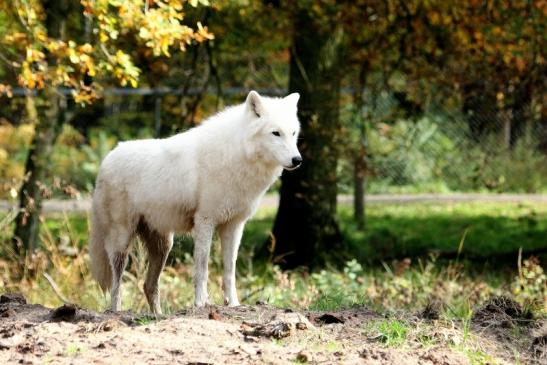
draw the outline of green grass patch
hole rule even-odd
[[[446,254],[454,256],[460,252],[460,258],[470,257],[486,260],[491,257],[501,255],[517,257],[518,250],[522,248],[523,253],[537,251],[547,248],[547,204],[485,203],[428,204],[397,205],[373,204],[367,206],[365,230],[358,230],[353,220],[351,207],[342,204],[338,210],[339,222],[348,248],[352,256],[362,262],[383,260],[393,258],[420,256],[430,253]],[[49,240],[61,242],[71,241],[82,247],[88,244],[88,217],[84,215],[67,215],[55,214],[46,218],[41,234]],[[242,241],[240,258],[244,260],[238,264],[246,268],[253,265],[245,257],[253,257],[266,241],[270,233],[275,215],[275,209],[268,208],[260,210],[246,226]],[[177,259],[181,260],[192,253],[193,244],[189,235],[176,237],[176,243],[170,256],[170,263]],[[2,230],[2,239],[8,239],[6,230]]]
[[[373,339],[378,341],[389,347],[401,347],[406,343],[410,328],[408,324],[400,320],[394,319],[387,319],[385,320],[373,322],[365,326],[364,332],[369,335]]]
[[[138,325],[147,325],[156,322],[158,319],[159,318],[153,315],[143,314],[145,315],[141,315],[134,319],[134,322]]]
[[[353,293],[345,291],[332,288],[332,292],[319,295],[310,305],[309,310],[324,311],[338,310],[341,309],[348,308],[362,304],[363,304]]]
[[[501,255],[514,255],[516,261],[518,251],[522,248],[524,253],[536,251],[547,248],[547,204],[485,203],[458,203],[454,204],[420,204],[388,205],[372,204],[367,207],[366,218],[366,230],[359,231],[352,219],[352,209],[344,205],[339,208],[339,221],[346,240],[351,250],[360,260],[378,260],[396,257],[411,257],[432,252],[456,256],[461,248],[460,258],[469,257],[483,259]]]

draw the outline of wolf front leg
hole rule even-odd
[[[207,218],[199,216],[195,218],[193,234],[194,244],[194,263],[195,267],[194,274],[195,296],[195,306],[201,307],[209,303],[207,290],[208,272],[208,261],[212,239],[215,227],[211,220]]]
[[[223,278],[224,300],[224,305],[234,306],[238,306],[239,304],[236,287],[236,279],[235,275],[236,271],[236,263],[238,251],[245,223],[245,221],[241,222],[230,222],[220,227],[219,233],[221,240],[223,255],[223,259],[224,273]]]

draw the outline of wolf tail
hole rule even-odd
[[[109,257],[105,248],[105,235],[106,231],[99,221],[96,207],[94,202],[92,217],[92,223],[90,235],[90,241],[89,250],[91,270],[93,276],[99,284],[102,290],[106,292],[110,289],[112,281],[112,274]]]

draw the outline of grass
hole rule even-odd
[[[257,266],[252,256],[268,235],[274,214],[272,209],[261,210],[246,228],[238,262],[238,282],[240,298],[248,304],[261,300],[278,306],[327,310],[362,305],[380,309],[421,309],[433,298],[444,303],[443,314],[446,318],[466,318],[473,306],[493,295],[508,294],[535,308],[547,308],[546,284],[547,279],[539,261],[523,260],[517,272],[517,252],[513,263],[502,269],[494,269],[492,264],[472,264],[466,261],[465,252],[479,252],[487,256],[499,251],[544,247],[547,234],[547,205],[528,206],[504,203],[478,205],[462,204],[442,206],[427,204],[395,206],[371,205],[367,212],[367,230],[363,233],[354,229],[349,208],[341,206],[339,214],[341,226],[356,259],[348,261],[343,269],[332,268],[311,273],[306,270],[284,272],[270,264]],[[0,254],[0,291],[21,291],[30,301],[52,306],[61,304],[64,297],[77,304],[93,309],[105,309],[109,301],[91,278],[88,267],[87,242],[87,216],[58,215],[46,218],[41,234],[44,247],[27,260],[24,272],[18,272],[9,251],[8,230],[4,224],[0,237],[5,243]],[[171,313],[193,302],[191,239],[180,237],[161,280],[163,313]],[[138,244],[132,252],[123,285],[123,308],[140,311],[148,310],[142,290],[146,263],[144,250]],[[213,301],[222,303],[220,247],[215,243],[212,251],[209,288]],[[402,256],[411,252],[457,251],[466,228],[468,232],[463,243],[463,254],[458,260],[440,261],[433,255],[411,260],[388,259],[389,255]],[[506,248],[507,236],[520,237],[519,244]],[[370,257],[383,258],[382,264],[374,264]],[[485,239],[477,239],[477,232],[484,232]],[[485,222],[497,222],[490,230]],[[530,239],[543,234],[541,241]],[[389,250],[385,257],[377,252]]]
[[[153,323],[158,320],[158,317],[154,315],[143,314],[134,319],[134,322],[139,325],[147,325]]]
[[[343,206],[339,210],[340,222],[343,232],[350,247],[360,260],[379,260],[397,257],[411,257],[431,252],[456,257],[462,242],[461,258],[478,258],[484,260],[494,256],[514,256],[515,260],[519,249],[528,252],[547,248],[547,204],[485,203],[457,203],[455,204],[444,204],[368,205],[366,214],[367,218],[365,231],[357,230],[351,218],[352,210]]]
[[[379,321],[374,323],[375,329],[374,329],[378,334],[376,337],[379,341],[389,347],[399,347],[406,343],[408,332],[409,334],[410,329],[408,324],[400,320],[394,319],[390,319],[388,320]]]
[[[81,354],[87,350],[85,348],[73,343],[69,343],[71,344],[68,344],[65,350],[65,354],[69,356],[75,357],[80,355]]]

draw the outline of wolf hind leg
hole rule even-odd
[[[162,314],[161,310],[159,284],[159,278],[163,270],[169,253],[173,244],[173,234],[162,234],[153,229],[142,219],[141,219],[138,225],[137,231],[147,250],[148,254],[148,269],[144,286],[144,291],[151,311],[156,314]]]
[[[121,279],[127,263],[128,251],[132,235],[131,231],[121,227],[117,228],[111,228],[110,234],[108,236],[109,243],[106,247],[112,273],[111,296],[111,307],[112,311],[121,311]]]

